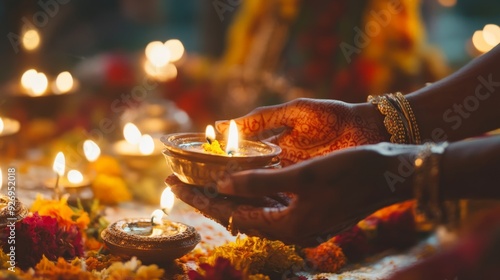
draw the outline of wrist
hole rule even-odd
[[[387,131],[384,125],[383,120],[384,122],[384,117],[378,110],[374,105],[367,102],[363,103],[351,104],[353,110],[356,117],[361,119],[367,126],[376,131],[376,132],[379,135],[380,141],[377,142],[390,142],[390,135]]]

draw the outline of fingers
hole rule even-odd
[[[249,235],[261,236],[272,239],[279,239],[283,238],[283,229],[288,229],[290,219],[294,217],[290,213],[290,208],[259,208],[246,205],[241,205],[232,214],[233,219],[232,222],[233,229]]]
[[[293,114],[294,108],[295,108],[291,102],[284,104],[272,106],[260,107],[255,109],[245,116],[235,119],[240,132],[245,138],[253,137],[257,137],[260,139],[264,139],[276,134],[282,133],[284,127],[294,127]],[[217,121],[215,125],[219,132],[225,134],[229,126],[229,121]]]
[[[288,192],[295,193],[298,189],[294,179],[295,175],[291,172],[285,169],[273,169],[267,170],[261,169],[263,170],[251,170],[239,172],[231,175],[218,182],[217,189],[222,194],[251,197],[255,197],[267,195],[273,195],[282,192]]]

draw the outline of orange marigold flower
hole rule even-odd
[[[315,270],[323,272],[328,272],[333,273],[337,271],[341,268],[346,264],[346,258],[341,248],[336,245],[331,241],[327,241],[314,248],[307,248],[303,250],[305,257],[306,262],[310,263]]]

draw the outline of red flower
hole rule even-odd
[[[237,270],[233,267],[228,259],[222,258],[217,258],[214,266],[208,265],[210,264],[204,263],[199,265],[200,269],[204,270],[204,275],[195,270],[191,270],[187,273],[190,280],[217,280],[221,279],[228,280],[243,280],[244,278],[242,271]]]
[[[58,257],[63,257],[69,259],[83,255],[83,245],[81,231],[75,226],[70,228],[66,231],[59,227],[56,219],[49,216],[41,216],[36,212],[32,215],[15,224],[15,243],[8,244],[8,238],[12,230],[7,227],[3,229],[2,242],[2,248],[4,252],[8,254],[11,250],[11,246],[15,246],[15,253],[17,266],[23,269],[35,266],[41,259],[44,254],[50,260],[57,260]]]
[[[348,260],[353,261],[357,261],[362,259],[370,253],[370,246],[366,235],[364,231],[359,228],[359,226],[355,225],[350,229],[341,233],[334,237],[333,242],[342,249],[344,253]]]

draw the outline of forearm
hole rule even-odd
[[[489,52],[476,59],[455,73],[444,79],[410,94],[406,96],[414,110],[422,139],[435,142],[459,140],[469,137],[480,135],[486,132],[500,127],[500,66],[500,45]]]
[[[464,141],[453,143],[447,148],[442,158],[441,167],[440,183],[442,192],[445,199],[466,198],[500,199],[500,136],[495,136],[469,141]]]

